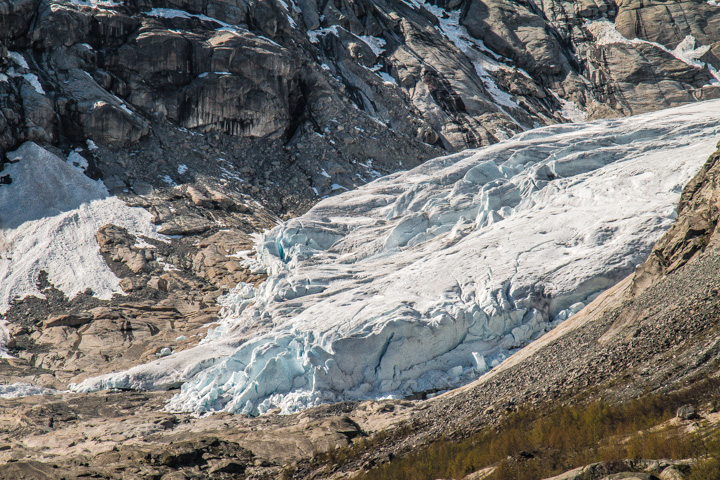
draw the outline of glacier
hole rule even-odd
[[[225,411],[256,415],[272,411],[287,413],[326,402],[403,396],[446,389],[471,381],[576,312],[604,290],[632,272],[648,255],[652,246],[673,221],[681,189],[713,151],[720,135],[720,99],[633,117],[545,127],[522,133],[502,143],[431,160],[412,170],[383,177],[356,190],[325,199],[305,214],[256,237],[255,255],[240,254],[251,269],[268,273],[268,279],[257,287],[241,283],[223,298],[223,311],[217,325],[198,346],[125,371],[92,378],[69,387],[77,392],[113,388],[159,389],[183,385],[167,406],[168,410],[196,412]]]

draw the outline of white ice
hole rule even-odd
[[[45,92],[41,84],[37,75],[31,73],[27,73],[22,76],[35,90],[38,93],[44,95]]]
[[[6,346],[9,341],[11,336],[8,327],[8,322],[4,320],[0,319],[0,358],[13,358],[8,352]]]
[[[550,90],[550,92],[562,106],[561,113],[565,118],[571,122],[577,123],[581,123],[587,121],[587,112],[581,109],[579,105],[572,101],[561,98],[556,92]]]
[[[396,81],[392,76],[385,72],[377,72],[376,74],[382,79],[384,83],[397,86],[397,82]]]
[[[371,49],[376,56],[380,56],[385,50],[384,49],[386,42],[383,38],[363,35],[358,37],[364,41]]]
[[[157,18],[187,18],[185,19],[194,18],[206,22],[212,22],[221,26],[216,30],[221,31],[227,31],[235,33],[248,31],[247,30],[237,25],[232,25],[215,18],[202,14],[195,14],[182,10],[166,8],[154,8],[144,14]],[[258,36],[261,38],[279,47],[277,43],[263,36]],[[207,75],[206,71],[198,77],[203,77]],[[215,72],[219,74],[224,72]]]
[[[90,288],[98,298],[109,299],[114,293],[120,293],[119,280],[106,265],[100,254],[95,234],[100,227],[111,224],[127,228],[130,233],[164,239],[156,233],[150,214],[142,208],[130,208],[118,198],[109,196],[103,182],[91,180],[79,170],[36,144],[28,142],[7,156],[13,163],[6,165],[2,173],[11,175],[12,184],[0,186],[0,314],[6,313],[13,299],[20,299],[30,295],[44,297],[36,284],[40,271],[47,271],[50,282],[70,298]]]
[[[71,388],[80,391],[107,388],[165,388],[186,382],[167,406],[171,410],[201,412],[222,410],[256,415],[278,407],[286,413],[324,402],[397,396],[452,387],[470,381],[581,308],[603,290],[627,275],[646,257],[655,241],[672,223],[680,191],[714,149],[720,134],[720,99],[629,118],[538,128],[496,145],[432,160],[410,171],[397,173],[320,202],[306,214],[256,237],[256,258],[247,265],[270,276],[258,288],[241,283],[223,299],[223,319],[199,346],[127,371],[90,379]]]
[[[89,164],[87,160],[77,151],[74,150],[69,153],[67,159],[67,163],[74,167],[79,169],[83,172],[88,169]]]
[[[24,57],[20,53],[12,51],[8,51],[8,57],[9,57],[20,67],[25,69],[29,69],[29,66],[27,62]]]
[[[0,384],[0,398],[16,398],[34,395],[52,395],[59,392],[56,390],[25,383],[15,383],[13,384]]]

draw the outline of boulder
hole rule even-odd
[[[689,404],[679,407],[676,413],[676,417],[683,420],[691,420],[699,418],[699,416],[696,411],[695,407]]]

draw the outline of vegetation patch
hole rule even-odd
[[[670,394],[650,395],[622,404],[614,404],[600,400],[537,410],[522,410],[508,414],[497,427],[487,427],[462,440],[442,438],[407,454],[371,468],[354,478],[362,480],[404,480],[460,479],[470,473],[489,467],[495,467],[489,479],[498,480],[535,480],[548,477],[592,463],[631,459],[698,459],[690,479],[720,478],[720,434],[709,427],[707,420],[697,419],[694,431],[688,431],[688,422],[667,422],[676,415],[678,408],[689,403],[697,405],[701,403],[720,404],[717,388],[720,383],[717,379],[705,379],[682,391]],[[354,444],[316,456],[314,464],[324,464],[333,469],[359,459],[382,443],[389,435],[382,431],[378,436],[358,440]]]

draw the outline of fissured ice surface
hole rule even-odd
[[[720,101],[711,101],[625,119],[553,126],[530,131],[497,145],[432,160],[413,170],[382,178],[359,189],[324,200],[306,214],[257,237],[256,256],[247,263],[271,275],[258,289],[242,284],[225,297],[225,314],[218,327],[197,347],[124,372],[91,379],[72,387],[78,390],[106,388],[160,388],[186,382],[169,404],[170,409],[200,412],[220,410],[257,414],[278,407],[285,413],[322,402],[406,395],[414,392],[448,388],[470,381],[584,306],[595,295],[633,271],[672,222],[679,192],[712,152],[720,134]]]

